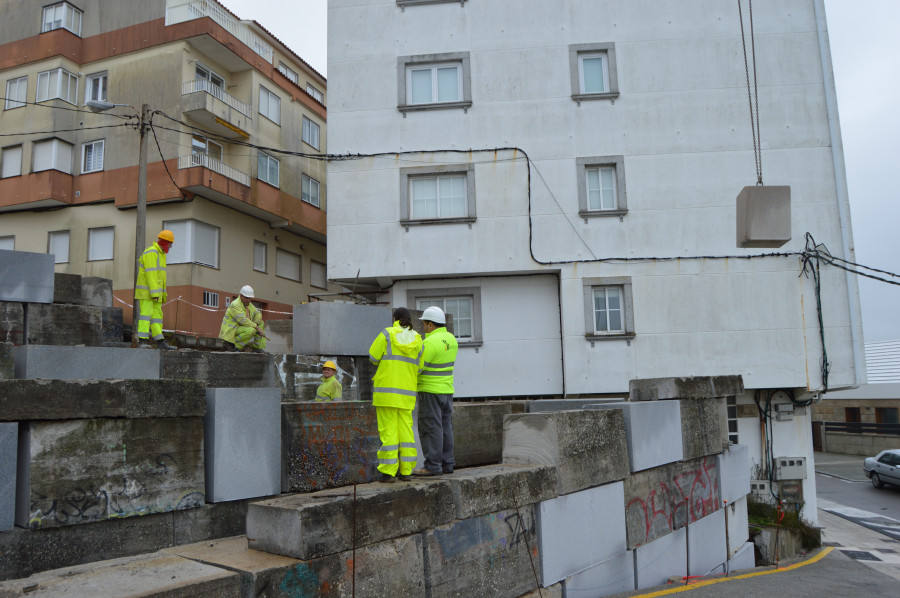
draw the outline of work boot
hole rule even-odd
[[[397,479],[404,482],[411,481],[411,476],[407,474],[406,475],[402,474],[398,474]]]
[[[164,350],[171,350],[175,348],[173,347],[167,343],[165,339],[163,339],[157,342],[157,349]]]
[[[418,477],[425,477],[438,476],[442,474],[439,472],[434,472],[424,467],[420,468],[417,468],[412,471],[412,475]]]
[[[396,479],[395,477],[384,473],[382,473],[377,481],[384,483],[393,483],[397,480]]]

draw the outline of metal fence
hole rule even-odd
[[[225,164],[220,161],[205,154],[192,154],[179,156],[178,168],[183,169],[197,166],[201,166],[246,186],[250,186],[250,179],[249,175]]]
[[[252,32],[246,24],[237,19],[215,0],[168,0],[166,12],[166,26],[204,17],[209,17],[267,61],[272,64],[274,55],[273,48],[259,36]]]
[[[843,432],[847,433],[891,435],[896,435],[900,436],[900,424],[894,423],[868,423],[846,422],[825,422],[825,428],[826,432]]]

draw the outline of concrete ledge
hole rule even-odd
[[[572,410],[581,410],[593,405],[616,403],[621,403],[627,399],[595,399],[550,399],[529,401],[527,406],[529,413],[533,413],[550,412]]]
[[[629,401],[644,401],[648,400],[718,398],[737,395],[743,393],[744,389],[742,377],[738,375],[695,377],[679,377],[640,379],[630,380],[629,385]]]
[[[160,356],[159,377],[164,378],[205,380],[207,387],[238,388],[277,388],[272,354],[263,354],[228,352],[177,351],[157,352]]]
[[[0,292],[0,302],[43,303],[49,303],[53,302],[54,286],[54,256],[50,254],[4,250],[0,250],[0,278],[3,282]]]
[[[16,346],[13,350],[16,378],[27,379],[42,378],[60,380],[153,379],[160,378],[160,352],[152,350],[111,347],[84,347],[41,345]],[[198,377],[183,376],[179,379],[203,379]]]
[[[185,380],[15,380],[0,380],[0,421],[53,420],[106,418],[166,418],[203,416],[206,411],[205,387],[201,381]]]
[[[429,479],[438,479],[449,484],[451,489],[456,508],[455,515],[457,519],[465,519],[536,503],[556,497],[556,469],[549,466],[536,466],[504,464],[458,470],[453,474]]]

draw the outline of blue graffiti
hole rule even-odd
[[[318,595],[320,584],[318,574],[314,571],[305,563],[300,563],[291,567],[285,575],[279,587],[280,591],[286,596],[292,598],[312,598]]]

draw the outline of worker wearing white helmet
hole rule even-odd
[[[255,296],[253,288],[245,284],[240,290],[239,296],[232,300],[225,314],[220,330],[219,338],[224,339],[227,349],[242,351],[246,350],[260,353],[264,351],[266,345],[265,328],[261,312],[251,301]]]

